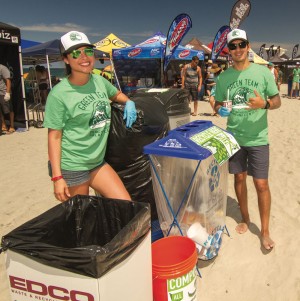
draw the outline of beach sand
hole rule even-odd
[[[271,149],[270,163],[270,184],[272,196],[272,204],[270,224],[271,236],[276,241],[276,246],[271,252],[267,252],[261,248],[259,236],[260,228],[260,221],[255,190],[251,178],[248,179],[248,185],[249,207],[251,220],[250,231],[242,235],[235,232],[235,227],[241,218],[233,186],[233,176],[229,176],[226,224],[231,236],[223,235],[223,242],[218,256],[211,261],[199,261],[198,265],[202,276],[198,281],[198,300],[205,301],[226,300],[260,301],[264,300],[281,301],[295,301],[300,300],[300,256],[298,252],[300,245],[300,174],[299,170],[300,162],[300,131],[299,122],[300,100],[282,98],[282,105],[280,109],[269,112],[269,133]],[[1,237],[25,222],[58,204],[53,195],[52,184],[47,174],[47,129],[38,129],[30,127],[29,131],[0,137],[0,155],[1,159],[0,188],[1,193],[0,202],[0,233]],[[4,254],[0,254],[0,301],[10,301],[10,295],[4,260]],[[210,117],[211,109],[208,103],[201,101],[199,105],[200,116],[192,117],[192,119],[212,120],[214,124],[224,128],[226,124],[226,118]],[[288,88],[283,84],[282,93]]]

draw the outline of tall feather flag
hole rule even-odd
[[[224,48],[227,42],[227,36],[231,29],[228,25],[225,25],[220,28],[215,36],[213,43],[213,45],[211,55],[211,60],[214,61],[215,61],[221,52]]]
[[[231,12],[230,20],[229,24],[231,29],[233,30],[234,29],[239,28],[240,25],[245,19],[249,14],[251,9],[251,4],[249,0],[238,0],[234,5]]]
[[[267,60],[269,61],[273,56],[273,50],[274,44],[270,46],[268,50],[267,48],[267,56],[268,54]]]
[[[292,61],[297,55],[299,44],[297,44],[293,47],[292,54]]]
[[[174,52],[177,48],[183,38],[192,26],[192,21],[189,15],[182,13],[175,17],[170,26],[169,29],[167,36],[166,45],[164,53],[164,71],[166,71],[167,67],[172,56]]]
[[[260,47],[258,54],[262,59],[263,57],[263,50],[265,49],[266,45],[267,44],[262,44]]]

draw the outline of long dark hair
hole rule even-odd
[[[71,73],[71,69],[70,65],[65,63],[65,72],[66,76],[70,75]],[[67,58],[67,54],[63,54],[63,57]]]

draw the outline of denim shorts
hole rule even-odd
[[[252,176],[253,178],[260,179],[268,179],[269,163],[269,145],[265,145],[261,146],[248,147],[242,146],[240,150],[230,158],[229,163],[229,173],[234,174],[241,173],[247,171],[248,175]]]
[[[61,170],[62,174],[62,175],[68,186],[69,187],[80,185],[90,180],[90,174],[97,169],[101,168],[102,166],[106,164],[106,163],[104,160],[103,162],[94,168],[90,170],[79,171],[63,170],[64,169]],[[52,170],[51,165],[49,160],[48,163],[48,172],[50,177],[52,178]]]

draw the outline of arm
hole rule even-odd
[[[198,92],[200,92],[202,87],[202,76],[201,69],[199,66],[197,71],[198,75]]]
[[[182,87],[180,88],[184,89],[185,88],[185,84],[186,70],[187,67],[185,65],[182,72]]]
[[[61,147],[62,131],[60,130],[49,129],[48,132],[48,151],[49,159],[51,164],[52,172],[52,177],[54,178],[62,175],[61,170],[60,164],[61,162]],[[70,195],[66,181],[62,178],[52,183],[54,186],[54,193],[57,200],[62,201],[66,201],[70,196]]]
[[[7,93],[11,93],[11,80],[12,79],[8,78],[6,80],[6,91]]]

